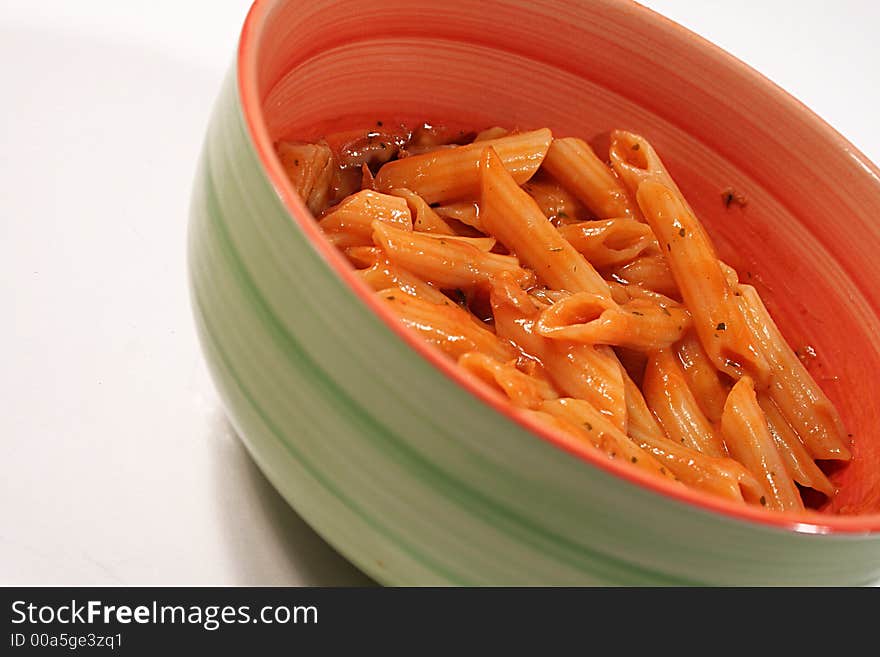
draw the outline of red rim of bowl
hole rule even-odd
[[[443,355],[401,324],[391,312],[377,300],[372,290],[358,277],[345,257],[325,238],[313,216],[293,189],[282,168],[266,126],[257,81],[257,51],[259,27],[277,0],[255,0],[243,24],[237,55],[237,79],[244,120],[255,149],[269,179],[292,218],[309,239],[316,250],[364,303],[400,338],[445,375],[496,411],[547,442],[596,467],[658,494],[684,503],[703,511],[715,512],[732,519],[805,534],[866,534],[880,531],[880,514],[841,516],[810,511],[794,513],[768,511],[752,505],[743,505],[678,486],[619,462],[604,458],[541,424],[512,406],[498,393],[485,384],[467,375]],[[644,20],[677,32],[682,40],[701,50],[707,56],[734,66],[755,84],[797,106],[808,114],[816,131],[823,133],[867,161],[856,148],[803,104],[753,69],[715,45],[667,18],[630,0],[617,0],[622,7],[640,13]]]

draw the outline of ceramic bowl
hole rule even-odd
[[[189,249],[193,307],[203,349],[229,416],[255,461],[290,504],[333,546],[378,582],[397,585],[543,584],[548,585],[683,585],[863,584],[880,577],[880,262],[880,171],[859,152],[802,105],[730,55],[637,4],[620,1],[515,1],[257,0],[245,22],[237,55],[210,122],[193,193]],[[839,408],[855,440],[854,461],[832,475],[842,492],[824,514],[778,515],[685,492],[559,442],[554,435],[512,414],[493,394],[468,382],[385,312],[326,240],[286,180],[272,147],[278,137],[306,138],[384,118],[415,118],[486,126],[551,127],[555,134],[597,137],[619,127],[641,132],[652,141],[717,242],[721,256],[759,286],[793,346],[811,345],[817,355],[810,368]],[[725,207],[720,194],[730,186],[748,198],[746,207]]]

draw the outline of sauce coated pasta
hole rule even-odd
[[[650,143],[642,135],[612,131],[606,160],[579,137],[555,137],[550,130],[512,131],[497,126],[478,132],[381,122],[365,130],[333,134],[315,143],[278,142],[276,150],[290,180],[330,241],[345,254],[360,277],[403,324],[458,364],[464,374],[485,383],[530,417],[603,456],[704,493],[777,511],[802,511],[805,500],[837,493],[821,463],[850,460],[849,439],[835,408],[786,342],[754,287],[740,282],[735,271],[718,258],[713,241]]]

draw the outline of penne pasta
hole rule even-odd
[[[726,280],[731,289],[736,289],[739,282],[739,278],[736,270],[725,263],[719,259],[719,264]]]
[[[335,163],[330,148],[323,144],[305,144],[282,141],[277,143],[275,149],[287,176],[296,192],[314,215],[318,214],[328,205],[331,189],[331,184],[335,170]]]
[[[497,139],[508,135],[510,131],[500,126],[495,126],[481,131],[477,135],[474,140],[474,143]]]
[[[334,207],[320,219],[319,225],[338,248],[357,246],[372,246],[373,221],[393,226],[405,231],[412,231],[411,215],[405,199],[368,190],[364,190],[350,196]]]
[[[361,184],[360,186],[361,190],[370,190],[375,191],[375,181],[374,176],[368,165],[365,163],[361,165]]]
[[[406,151],[410,155],[434,151],[439,149],[452,148],[472,141],[476,133],[446,126],[432,124],[426,122],[416,127],[412,132],[411,138],[406,146]]]
[[[455,235],[451,227],[430,207],[428,203],[417,194],[405,188],[395,188],[388,190],[388,194],[405,199],[411,213],[413,230],[417,231],[447,235]]]
[[[545,175],[541,175],[540,171],[521,187],[531,196],[546,217],[558,225],[574,222],[584,218],[587,214],[586,210],[580,202],[569,192],[556,181]]]
[[[589,401],[593,406],[606,415],[620,428],[626,430],[626,408],[621,368],[610,348],[553,341],[538,334],[535,327],[540,311],[529,295],[507,276],[503,276],[492,286],[490,295],[497,335],[519,346],[524,355],[543,364],[546,374],[560,393]]]
[[[643,136],[621,130],[613,130],[610,136],[609,156],[612,168],[620,180],[634,197],[642,183],[650,181],[661,184],[674,190],[675,194],[687,205],[680,190],[651,144]]]
[[[771,509],[780,511],[803,510],[803,504],[800,495],[781,458],[763,412],[757,401],[752,380],[744,375],[732,388],[725,404],[721,422],[721,428],[731,455],[744,465],[764,486],[768,494],[761,502]]]
[[[390,261],[443,289],[464,289],[488,283],[505,272],[512,274],[520,284],[527,284],[533,280],[532,274],[521,268],[516,257],[489,253],[459,238],[454,238],[398,229],[380,221],[375,221],[373,239],[385,252]]]
[[[505,394],[515,406],[538,410],[544,401],[558,398],[558,394],[547,381],[520,371],[512,363],[503,363],[482,353],[476,352],[467,352],[458,359],[458,364],[464,369]]]
[[[474,202],[457,202],[439,206],[436,209],[437,214],[442,217],[448,219],[452,219],[477,230],[483,233],[486,233],[479,218],[480,209],[478,203]]]
[[[710,456],[720,457],[726,456],[727,452],[724,441],[700,409],[698,402],[688,387],[676,355],[671,349],[662,349],[653,353],[647,363],[642,388],[646,402],[670,440]]]
[[[553,140],[547,152],[543,167],[567,189],[571,192],[599,219],[625,217],[634,219],[639,216],[638,210],[625,188],[607,165],[598,158],[590,146],[579,138],[558,138]]]
[[[560,226],[559,231],[563,237],[597,269],[622,265],[631,262],[656,242],[650,227],[643,223],[630,219],[618,219],[598,221],[587,221]]]
[[[501,160],[492,148],[487,148],[483,154],[481,166],[481,223],[488,233],[496,237],[510,250],[516,252],[524,264],[534,270],[539,281],[551,288],[579,292],[589,292],[610,298],[608,286],[595,270],[559,233],[544,215],[533,199],[521,189],[513,177],[505,169]]]
[[[539,409],[550,415],[567,421],[583,430],[586,437],[599,449],[611,458],[631,463],[637,468],[671,480],[675,479],[674,475],[661,464],[648,452],[642,449],[604,415],[585,400],[568,398],[561,398],[545,401]]]
[[[685,379],[689,388],[694,394],[701,409],[709,420],[714,423],[720,421],[729,390],[729,386],[722,381],[717,370],[702,347],[694,332],[688,332],[677,345],[677,353],[683,369]]]
[[[677,308],[686,309],[681,302],[662,294],[653,291],[637,285],[629,285],[620,283],[616,281],[609,282],[609,285],[612,290],[612,295],[618,303],[623,304],[636,300],[642,300],[649,301],[665,308]]]
[[[466,199],[477,195],[480,187],[480,159],[485,148],[494,148],[504,168],[519,185],[531,178],[543,161],[552,138],[552,133],[546,128],[457,147],[409,157],[390,162],[381,168],[376,177],[376,186],[380,191],[401,187],[411,189],[429,203]]]
[[[574,450],[585,447],[594,451],[597,456],[607,457],[607,455],[596,447],[584,427],[578,425],[563,417],[555,416],[541,410],[530,410],[522,410],[523,415],[530,418],[534,421],[555,433],[560,442]]]
[[[731,458],[709,456],[671,440],[666,436],[648,406],[638,386],[626,376],[625,385],[629,423],[627,428],[633,441],[671,471],[679,481],[691,488],[734,501],[758,503],[761,497],[766,495],[766,490],[754,476],[742,465]]]
[[[778,511],[799,511],[838,494],[818,460],[850,460],[849,438],[834,407],[785,340],[754,287],[740,283],[736,270],[717,258],[713,242],[651,144],[639,134],[612,131],[609,166],[580,138],[553,138],[549,128],[520,133],[496,126],[478,133],[428,124],[413,129],[402,123],[377,121],[367,129],[336,133],[315,144],[280,141],[275,147],[292,185],[318,219],[321,230],[355,268],[355,274],[401,324],[454,362],[463,376],[507,404],[513,417],[530,418],[553,431],[556,444],[620,462],[704,495]]]
[[[327,206],[331,207],[335,205],[354,194],[364,189],[363,184],[364,176],[362,170],[354,167],[345,168],[341,168],[337,166],[334,170],[330,182]],[[312,213],[318,217],[320,213]],[[327,212],[326,207],[322,211]]]
[[[763,389],[768,383],[770,371],[769,366],[757,347],[732,289],[728,284],[713,247],[696,218],[669,187],[647,179],[639,185],[637,199],[644,215],[666,253],[668,264],[685,303],[692,314],[694,327],[702,345],[718,369],[736,379],[749,374]]]
[[[374,249],[376,254],[372,262],[368,267],[358,270],[357,274],[374,290],[378,292],[387,288],[395,287],[408,294],[436,304],[452,304],[447,296],[437,288],[413,274],[391,263],[380,249]],[[356,247],[362,249],[366,247]]]
[[[797,483],[821,492],[830,498],[836,493],[835,487],[815,462],[792,428],[788,424],[776,405],[765,392],[758,395],[758,402],[766,418],[770,432],[773,438],[780,456],[785,464],[788,475]]]
[[[416,332],[428,342],[456,360],[468,352],[478,352],[505,363],[515,358],[517,353],[513,346],[482,326],[466,311],[454,303],[436,304],[405,293],[397,288],[388,288],[377,293],[379,297],[404,324]]]
[[[546,337],[588,344],[601,344],[619,346],[638,351],[650,351],[667,347],[680,339],[691,323],[690,316],[686,309],[675,303],[666,305],[647,298],[636,298],[620,305],[612,300],[589,293],[578,293],[558,301],[544,311],[536,325],[538,333]]]
[[[379,259],[384,257],[383,251],[375,246],[354,246],[342,249],[342,251],[353,265],[359,269],[372,267]]]
[[[769,395],[789,424],[815,459],[848,460],[852,457],[847,442],[846,433],[836,409],[787,343],[766,308],[755,288],[748,285],[740,285],[738,289],[741,305],[745,318],[757,344],[769,363],[773,374],[768,390]]]
[[[337,163],[344,170],[349,170],[358,174],[358,180],[361,180],[362,166],[365,164],[374,168],[397,156],[413,135],[413,131],[408,125],[400,123],[382,122],[365,128],[339,131],[326,136],[324,140],[330,148]]]
[[[421,235],[444,239],[444,241],[451,241],[469,245],[484,253],[490,254],[497,243],[496,238],[487,236],[479,237],[469,237],[455,234],[449,235],[439,235],[432,233],[423,233],[419,231],[413,231],[413,234],[417,236]]]
[[[604,273],[614,280],[623,284],[634,285],[673,298],[681,298],[679,290],[668,264],[663,255],[651,247],[644,253],[630,262],[605,269]]]
[[[542,308],[548,307],[557,302],[570,296],[572,294],[563,290],[553,290],[545,288],[536,287],[529,290],[529,295],[538,306]]]
[[[623,378],[628,420],[627,430],[629,435],[637,442],[644,441],[649,438],[668,440],[662,428],[648,406],[641,391],[631,377],[624,374]]]

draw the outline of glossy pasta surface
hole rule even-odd
[[[711,238],[647,138],[630,132],[612,132],[608,153],[596,153],[583,136],[557,136],[547,129],[521,131],[491,126],[479,131],[379,121],[361,130],[329,135],[315,143],[279,141],[275,149],[295,190],[303,197],[328,239],[347,256],[357,273],[402,323],[459,365],[461,370],[540,423],[603,456],[706,494],[777,511],[801,511],[837,494],[822,468],[829,462],[851,460],[850,439],[834,407],[782,336],[754,287],[740,281],[736,271],[719,259]]]

